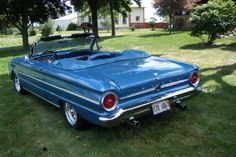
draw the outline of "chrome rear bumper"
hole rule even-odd
[[[100,125],[106,127],[111,127],[118,124],[122,123],[129,120],[130,116],[131,117],[137,118],[149,113],[151,113],[151,108],[152,104],[163,100],[167,100],[167,98],[170,102],[174,102],[180,100],[186,99],[193,95],[198,93],[201,91],[201,87],[196,87],[198,88],[193,87],[189,87],[175,92],[169,93],[158,98],[150,102],[139,105],[128,109],[120,109],[114,114],[108,117],[99,117]]]

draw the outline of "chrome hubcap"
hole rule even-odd
[[[65,114],[68,121],[71,125],[75,125],[77,121],[77,113],[75,109],[70,105],[67,103],[65,105]]]
[[[14,82],[16,91],[19,92],[21,90],[20,81],[16,76]]]

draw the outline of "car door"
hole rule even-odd
[[[44,83],[43,79],[43,75],[42,71],[45,63],[44,63],[40,61],[34,60],[27,57],[24,57],[24,61],[19,64],[16,68],[17,68],[17,74],[20,79],[22,86],[31,92],[41,97],[44,97],[45,99]]]

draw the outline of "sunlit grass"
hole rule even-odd
[[[168,58],[176,59],[196,64],[200,67],[201,79],[203,88],[203,92],[186,103],[189,109],[185,111],[174,110],[160,115],[156,117],[148,116],[141,119],[141,128],[135,129],[125,123],[110,129],[104,129],[100,127],[90,126],[86,131],[79,131],[68,128],[64,122],[63,115],[58,109],[51,106],[46,102],[30,94],[23,96],[17,95],[13,89],[12,82],[8,76],[7,65],[11,58],[28,53],[21,50],[21,36],[1,36],[0,39],[0,150],[0,156],[57,156],[114,157],[112,156],[122,157],[133,156],[138,157],[151,156],[155,157],[160,156],[187,156],[211,156],[234,157],[236,153],[236,81],[236,38],[218,39],[216,43],[222,45],[211,48],[207,48],[202,46],[199,39],[190,37],[188,32],[175,32],[169,36],[167,31],[159,30],[154,31],[146,30],[136,30],[134,33],[129,30],[119,30],[115,38],[106,37],[111,33],[102,32],[99,41],[104,50],[121,51],[127,49],[135,49],[144,50],[152,54]],[[30,37],[30,42],[40,38],[40,34],[34,37]],[[60,32],[64,35],[68,35],[77,32]]]

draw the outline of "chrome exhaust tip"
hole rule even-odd
[[[180,101],[176,101],[175,103],[175,107],[181,110],[186,110],[187,108],[187,106]]]
[[[141,124],[140,125],[140,121],[134,119],[134,117],[130,117],[129,120],[128,124],[129,124],[134,127],[136,128],[140,128]]]

